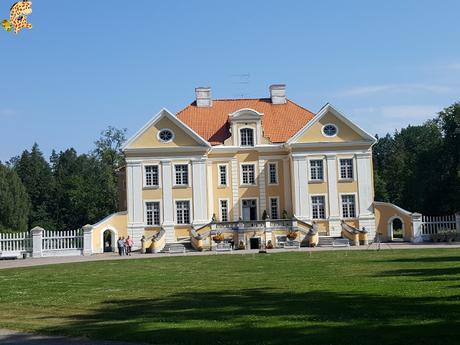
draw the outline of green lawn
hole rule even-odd
[[[49,334],[84,336],[91,338],[137,341],[165,344],[445,344],[460,344],[460,251],[456,249],[361,251],[314,252],[311,256],[305,252],[274,254],[196,256],[192,257],[168,257],[156,259],[97,262],[46,266],[30,268],[0,270],[0,327],[34,331]]]

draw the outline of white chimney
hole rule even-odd
[[[199,107],[212,107],[211,91],[211,87],[197,87],[196,89],[195,87],[196,101],[196,105]]]
[[[274,104],[284,104],[287,102],[286,97],[286,85],[284,84],[273,84],[272,86],[271,84],[269,88],[270,92],[270,97],[273,105]]]

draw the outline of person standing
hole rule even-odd
[[[121,256],[125,255],[124,254],[124,250],[125,242],[123,238],[121,237],[120,236],[117,242],[118,249],[120,257]]]
[[[131,252],[133,244],[133,240],[128,236],[125,242],[126,254],[130,256],[131,256]]]

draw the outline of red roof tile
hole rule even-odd
[[[309,121],[314,117],[313,113],[289,100],[284,104],[272,104],[270,98],[264,98],[260,99],[235,99],[213,100],[212,107],[197,107],[195,101],[177,114],[178,118],[190,127],[202,137],[213,145],[222,144],[226,139],[230,137],[228,117],[231,113],[244,108],[250,108],[264,114],[262,118],[263,135],[273,143],[280,143],[285,142],[304,126]]]

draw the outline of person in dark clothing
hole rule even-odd
[[[123,241],[125,240],[121,237],[120,236],[117,242],[118,249],[120,257],[121,256],[125,255],[124,254],[125,241]]]

